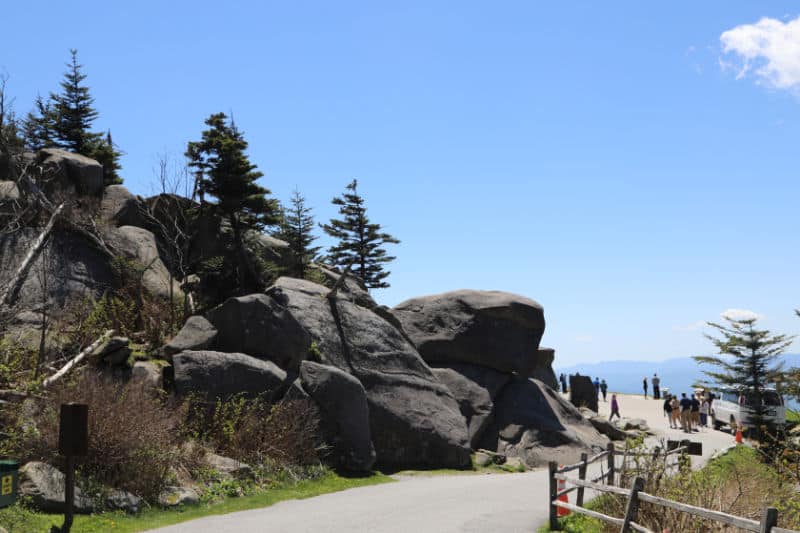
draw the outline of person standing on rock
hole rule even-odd
[[[566,375],[562,372],[559,379],[561,384],[562,393],[566,394],[567,392],[567,384]]]
[[[654,373],[652,378],[651,381],[653,389],[653,398],[657,400],[660,399],[660,377],[659,379],[656,373]]]
[[[611,413],[609,417],[609,421],[613,420],[612,419],[615,415],[619,418],[621,418],[619,411],[619,405],[616,394],[612,394],[611,403]]]
[[[595,390],[596,397],[599,399],[600,395],[600,381],[598,377],[595,377],[595,379],[593,383]]]
[[[600,389],[602,394],[603,400],[604,401],[606,401],[607,390],[608,388],[606,381],[603,379],[600,384]]]
[[[644,394],[644,398],[647,399],[648,385],[647,379],[646,375],[643,379],[643,386]]]

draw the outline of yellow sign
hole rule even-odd
[[[3,497],[4,496],[12,494],[13,480],[13,475],[2,476],[2,481],[0,493]]]

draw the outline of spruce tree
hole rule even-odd
[[[338,239],[338,243],[328,249],[328,261],[342,269],[352,264],[352,269],[363,281],[367,288],[386,288],[390,286],[385,280],[390,274],[383,266],[396,258],[388,255],[382,245],[389,243],[397,244],[401,241],[388,234],[381,232],[381,225],[370,222],[367,216],[364,199],[357,193],[357,180],[353,180],[347,187],[343,195],[332,200],[333,204],[339,206],[339,213],[344,218],[331,220],[329,224],[321,225],[322,229],[333,238]]]
[[[94,99],[90,94],[89,88],[83,84],[86,76],[81,70],[82,66],[77,62],[77,50],[71,49],[71,62],[67,64],[68,69],[61,83],[62,93],[58,94],[50,94],[56,116],[55,131],[59,147],[80,154],[89,156],[94,147],[102,141],[102,134],[90,132],[93,121],[100,115],[93,107]]]
[[[56,146],[55,135],[55,128],[56,122],[55,113],[51,101],[45,101],[39,94],[34,103],[34,110],[28,113],[23,122],[23,132],[26,148],[32,151],[37,151],[44,148],[48,148]]]
[[[314,227],[314,218],[311,214],[311,208],[306,206],[305,199],[296,189],[291,199],[291,206],[287,209],[283,209],[278,237],[289,244],[290,264],[288,275],[299,278],[304,278],[307,272],[309,263],[313,262],[321,247],[311,247],[312,243],[318,238],[311,233]]]
[[[774,335],[768,330],[756,329],[757,318],[737,319],[725,316],[726,325],[711,322],[707,324],[716,329],[720,336],[705,335],[717,349],[720,356],[697,356],[693,358],[700,363],[713,366],[717,369],[703,372],[717,384],[738,389],[748,396],[752,413],[751,420],[757,430],[764,425],[767,408],[763,403],[764,388],[784,374],[779,359],[784,350],[792,343],[793,337],[785,335]]]
[[[90,93],[89,87],[83,83],[86,77],[77,59],[77,50],[71,49],[71,62],[67,64],[68,69],[61,83],[62,92],[60,94],[50,93],[54,120],[53,127],[57,146],[70,151],[96,160],[104,166],[104,183],[107,185],[122,182],[117,172],[120,168],[118,161],[120,153],[110,141],[110,134],[106,140],[103,134],[91,131],[92,124],[99,115],[93,106],[94,100]]]
[[[216,269],[230,269],[235,273],[236,287],[231,289],[244,293],[255,292],[262,288],[262,280],[247,252],[245,236],[251,231],[262,232],[266,227],[276,225],[279,221],[277,216],[278,208],[277,201],[268,197],[270,191],[258,185],[257,180],[264,175],[250,161],[246,153],[248,145],[241,133],[223,112],[211,115],[204,123],[210,128],[202,132],[202,140],[195,142],[189,142],[186,154],[190,167],[194,169],[203,214],[215,215],[229,223],[232,233],[232,243],[235,261],[225,257],[217,258]],[[216,198],[216,203],[209,202],[209,197]]]

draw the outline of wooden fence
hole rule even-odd
[[[549,522],[550,530],[559,531],[558,515],[559,507],[604,521],[619,526],[622,533],[633,531],[644,533],[655,533],[636,522],[640,502],[646,502],[757,533],[800,533],[796,531],[777,527],[778,510],[770,507],[764,510],[761,521],[757,521],[658,497],[644,492],[645,478],[636,475],[630,490],[614,484],[615,476],[622,478],[625,474],[624,470],[617,473],[615,458],[622,452],[615,449],[611,443],[606,450],[590,458],[587,454],[582,454],[580,463],[561,467],[555,462],[549,462]],[[593,489],[600,492],[617,494],[627,498],[626,511],[624,518],[612,517],[583,507],[585,488]],[[666,468],[682,464],[686,448],[681,447],[663,454]],[[603,464],[603,458],[607,470],[593,479],[586,479],[587,469],[590,464],[597,463]],[[628,457],[637,455],[659,457],[660,450],[656,448],[653,452],[633,452],[629,450],[624,451],[622,470]],[[576,503],[572,504],[558,499],[563,496],[577,490]],[[572,487],[559,491],[558,481],[570,483]],[[568,477],[566,473],[578,470],[578,478]],[[669,456],[675,456],[679,459],[673,463],[669,462]]]

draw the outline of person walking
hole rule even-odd
[[[667,395],[664,401],[663,406],[663,411],[668,420],[670,427],[674,429],[673,421],[672,416],[672,408],[671,399],[669,395]]]
[[[612,394],[611,401],[611,412],[609,418],[610,422],[615,415],[619,418],[621,418],[619,411],[619,405],[616,394]]]
[[[600,394],[600,382],[598,377],[595,377],[595,379],[593,383],[595,390],[596,396],[599,400]]]
[[[686,393],[682,393],[682,396],[680,401],[681,419],[681,423],[684,433],[691,433],[691,428],[690,424],[691,416],[691,400],[686,397]]]
[[[653,398],[657,400],[660,399],[660,377],[659,379],[656,373],[654,373],[652,378],[651,381],[653,389]]]
[[[647,377],[645,376],[643,379],[643,386],[644,394],[644,398],[647,399],[648,387]]]
[[[567,392],[567,384],[566,375],[562,372],[559,379],[561,384],[562,393],[566,394]]]
[[[672,425],[675,429],[679,429],[681,424],[680,403],[676,395],[671,395],[671,403],[672,411],[671,409],[672,421]]]
[[[604,402],[607,401],[606,398],[608,387],[606,382],[604,378],[600,384],[600,388]]]

